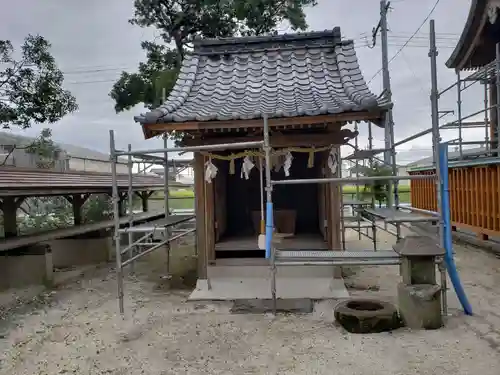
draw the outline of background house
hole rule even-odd
[[[61,150],[54,155],[55,162],[53,169],[60,171],[75,171],[111,173],[111,165],[108,154],[72,145],[61,143],[55,143]],[[8,132],[0,132],[0,165],[7,166],[13,166],[23,168],[37,168],[38,160],[37,156],[29,153],[23,148],[32,143],[34,138],[19,135]],[[127,158],[121,158],[117,164],[117,173],[124,174],[128,173]]]
[[[407,170],[411,171],[413,170],[417,170],[421,168],[430,168],[433,164],[433,156],[429,156],[407,164],[406,166]],[[475,157],[482,156],[482,154],[487,152],[486,148],[482,147],[476,147],[472,148],[464,148],[462,151],[462,155],[464,158],[471,157]],[[451,147],[448,153],[448,158],[451,162],[460,158],[460,152],[457,147],[452,151]]]

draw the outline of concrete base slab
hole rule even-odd
[[[216,261],[216,265],[207,267],[208,279],[219,278],[233,277],[240,278],[271,278],[271,271],[268,259],[224,259]],[[337,276],[340,267],[335,267],[328,265],[303,265],[299,266],[277,266],[277,277],[291,277],[295,278],[308,277],[321,277],[329,278]]]
[[[245,299],[243,300],[239,300],[235,300],[230,312],[235,313],[240,313],[244,314],[249,313],[263,314],[264,313],[273,312],[273,300],[259,300],[253,299],[249,300]],[[307,299],[278,299],[276,302],[276,311],[282,313],[292,313],[305,314],[312,313],[314,308],[313,300],[305,298]]]
[[[246,299],[271,299],[271,281],[269,277],[265,278],[247,277],[216,277],[209,279],[210,283],[206,280],[198,280],[197,286],[188,299],[191,300],[212,300],[216,301]],[[335,279],[331,277],[284,277],[278,276],[276,280],[276,292],[277,298],[286,299],[295,299],[306,298],[314,300],[348,298],[349,294],[342,279]]]
[[[95,264],[103,263],[109,260],[112,249],[112,241],[111,237],[105,237],[101,238],[89,238],[67,239],[61,239],[48,242],[52,250],[54,267],[59,268],[63,268]]]
[[[20,288],[32,285],[43,284],[41,285],[52,286],[53,278],[53,273],[52,254],[50,248],[42,244],[38,244],[23,249],[17,252],[5,252],[0,259],[0,290],[5,290],[11,288]]]
[[[210,285],[209,280],[205,279],[198,279],[197,281],[195,290],[199,290],[201,292],[208,292],[210,289]]]

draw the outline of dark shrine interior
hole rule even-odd
[[[235,160],[235,175],[227,174],[227,225],[226,236],[256,235],[252,220],[252,211],[261,211],[260,172],[255,166],[251,171],[249,181],[241,177],[242,158]],[[273,190],[273,210],[287,209],[296,211],[296,233],[315,233],[319,232],[318,205],[318,184],[301,184],[299,185],[274,185]],[[292,153],[293,159],[289,177],[286,177],[282,166],[278,172],[272,171],[271,176],[272,180],[316,178],[320,172],[319,160],[315,160],[313,168],[307,168],[309,153]]]

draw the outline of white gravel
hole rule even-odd
[[[147,265],[140,266],[137,276],[126,279],[126,320],[117,315],[116,282],[108,268],[98,269],[81,281],[56,291],[51,297],[52,302],[15,315],[2,323],[3,336],[0,340],[0,374],[150,374],[342,374],[406,375],[417,374],[465,374],[498,375],[500,371],[500,259],[476,249],[456,246],[457,260],[466,289],[476,313],[473,318],[461,315],[454,300],[450,301],[452,315],[442,330],[412,332],[405,329],[383,334],[361,335],[348,334],[334,324],[328,303],[320,304],[315,314],[299,316],[235,315],[229,314],[229,304],[185,302],[189,291],[167,291],[147,274]],[[395,285],[398,280],[397,267],[387,268],[370,267],[357,272],[346,281],[354,288],[353,294],[364,294],[363,288],[379,289],[371,294],[390,299],[395,295]]]

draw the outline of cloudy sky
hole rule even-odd
[[[154,38],[154,30],[146,30],[130,25],[127,21],[133,15],[133,0],[0,0],[0,39],[11,39],[14,45],[19,45],[28,33],[40,33],[52,43],[52,52],[61,68],[66,74],[66,85],[77,98],[80,109],[53,126],[54,140],[106,152],[109,150],[108,130],[115,129],[118,147],[123,148],[130,142],[134,148],[151,148],[159,146],[159,140],[144,140],[139,126],[133,120],[133,116],[141,112],[143,107],[117,115],[113,108],[113,102],[108,96],[111,86],[122,70],[133,72],[144,57],[139,42]],[[395,133],[397,141],[430,126],[430,64],[428,56],[428,39],[429,27],[427,22],[417,35],[390,65],[393,96],[395,104]],[[307,10],[307,19],[311,30],[322,30],[340,26],[344,36],[355,40],[360,64],[365,77],[368,82],[381,67],[380,42],[373,50],[367,47],[372,29],[379,20],[379,0],[319,0],[319,6]],[[469,10],[470,0],[441,0],[432,16],[436,21],[438,48],[438,81],[441,89],[455,81],[455,73],[443,65],[451,53],[461,33]],[[392,57],[419,26],[437,0],[394,0],[389,18],[389,56]],[[430,137],[423,137],[398,150],[398,163],[405,163],[428,155],[431,142]],[[465,115],[480,109],[482,105],[482,88],[478,85],[466,92],[463,98]],[[456,91],[443,95],[440,105],[441,110],[456,109]],[[467,139],[483,140],[484,130],[472,130],[465,132]],[[379,95],[382,88],[380,73],[370,83],[371,90]],[[383,132],[379,130],[374,134],[378,145],[383,145]],[[366,127],[362,125],[360,141],[363,146],[366,141]],[[27,135],[37,135],[41,126],[22,132]],[[442,133],[444,139],[456,138],[456,134],[450,131]],[[442,121],[451,121],[455,119],[451,114]],[[281,31],[287,31],[284,25]]]

